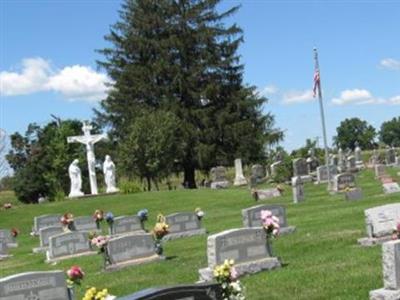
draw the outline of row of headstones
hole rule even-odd
[[[357,242],[363,246],[374,246],[372,245],[382,244],[383,274],[384,287],[370,292],[370,300],[389,300],[400,299],[400,240],[393,240],[393,228],[397,228],[397,223],[400,219],[400,203],[394,203],[371,208],[364,211],[365,217],[367,237],[361,238]]]
[[[213,280],[212,271],[214,266],[223,263],[225,259],[235,259],[239,276],[244,274],[253,273],[263,270],[276,268],[280,266],[279,260],[275,257],[270,257],[265,241],[265,233],[261,226],[261,210],[269,210],[280,219],[281,233],[289,233],[294,231],[295,227],[287,225],[286,212],[284,207],[276,206],[259,205],[242,210],[242,215],[244,228],[227,230],[208,237],[207,246],[208,267],[199,271],[200,281],[209,281]],[[107,245],[108,253],[113,264],[108,270],[111,270],[129,265],[138,264],[161,259],[154,251],[154,242],[152,236],[146,233],[132,233],[111,239]],[[50,237],[50,247],[54,246],[52,253],[55,260],[63,259],[83,255],[94,254],[88,247],[88,231],[74,231]],[[178,213],[165,217],[170,225],[170,236],[180,237],[198,234],[204,234],[205,230],[201,228],[197,216],[192,213]],[[40,277],[52,276],[61,277],[57,272],[34,272],[13,276],[3,279],[4,285],[11,284],[17,288],[18,284],[14,281],[32,281],[29,290],[35,290],[35,284]],[[24,288],[29,285],[25,283],[20,289],[24,294]],[[55,282],[65,282],[65,280],[54,279]],[[5,288],[0,293],[5,293],[9,289]],[[50,293],[51,289],[47,286],[48,291],[43,293]],[[46,285],[42,285],[40,288],[46,289]],[[19,291],[16,288],[10,291]],[[11,293],[5,295],[15,295]]]
[[[0,279],[0,300],[17,299],[46,299],[69,300],[75,300],[73,295],[67,287],[65,275],[63,271],[43,271],[39,272],[30,272],[18,274]],[[218,300],[222,298],[222,290],[220,284],[198,284],[194,285],[189,285],[173,286],[165,288],[151,288],[117,299],[124,300],[157,300],[180,299],[203,300]]]
[[[369,162],[372,166],[376,165],[377,164],[385,164],[388,166],[400,166],[400,156],[396,155],[396,149],[393,147],[387,147],[385,150],[385,157],[384,161],[379,161],[378,153],[377,150],[374,150]]]
[[[376,164],[374,167],[375,173],[375,177],[376,179],[381,181],[382,187],[385,194],[390,194],[400,192],[400,187],[398,183],[394,181],[392,177],[386,173],[386,166],[382,164]]]

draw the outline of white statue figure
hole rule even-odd
[[[82,191],[81,190],[82,186],[81,171],[78,165],[79,161],[78,159],[75,159],[70,165],[68,169],[70,179],[71,183],[71,187],[69,196],[70,198],[82,196],[84,195]]]
[[[106,187],[107,187],[106,192],[109,193],[113,193],[119,191],[116,187],[116,186],[115,165],[111,159],[110,155],[106,155],[105,160],[103,164],[103,170]]]
[[[99,134],[91,135],[90,133],[92,126],[88,122],[84,122],[82,128],[84,135],[80,136],[75,136],[67,137],[68,143],[81,143],[86,145],[87,159],[88,163],[89,179],[91,190],[91,194],[94,195],[98,194],[95,168],[95,163],[94,144],[102,140],[106,140],[107,136],[104,134]]]

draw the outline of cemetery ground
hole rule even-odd
[[[369,247],[358,246],[357,239],[366,235],[365,231],[364,210],[371,207],[399,201],[400,194],[384,195],[379,181],[375,180],[373,170],[364,170],[357,175],[357,186],[362,187],[364,198],[358,201],[344,201],[344,194],[328,195],[325,185],[306,184],[305,189],[305,202],[293,204],[290,186],[286,186],[283,197],[260,201],[256,204],[281,204],[286,205],[288,224],[298,227],[295,233],[279,237],[275,240],[273,245],[275,254],[281,257],[284,264],[283,268],[268,272],[264,271],[241,279],[246,291],[247,299],[367,299],[369,291],[382,287],[382,271],[381,246]],[[92,215],[95,209],[110,211],[115,215],[133,215],[143,208],[148,208],[150,216],[145,228],[151,230],[158,213],[168,214],[181,211],[193,212],[196,207],[201,207],[206,214],[202,222],[204,227],[212,234],[228,229],[242,227],[241,209],[256,205],[247,187],[222,190],[213,190],[207,189],[148,192],[126,195],[103,196],[34,205],[14,204],[13,209],[0,210],[0,228],[18,228],[21,232],[17,239],[19,247],[10,249],[12,257],[0,262],[0,277],[28,271],[53,270],[66,270],[73,265],[80,265],[86,274],[81,287],[77,288],[79,300],[85,288],[91,286],[106,288],[114,295],[123,296],[145,288],[178,284],[193,283],[198,280],[198,270],[207,266],[206,248],[207,236],[197,236],[165,242],[164,247],[167,260],[127,268],[112,272],[102,272],[102,259],[100,255],[83,257],[62,261],[54,265],[44,263],[45,254],[32,254],[32,248],[37,247],[39,243],[38,237],[31,237],[30,233],[34,217],[45,214],[70,212],[77,216]],[[388,169],[390,175],[398,181],[397,169]],[[10,195],[1,194],[0,203],[10,199]],[[106,223],[102,230],[106,233]]]

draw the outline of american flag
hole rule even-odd
[[[314,75],[314,82],[313,93],[313,97],[316,97],[317,93],[317,89],[319,89],[320,83],[320,74],[318,69],[316,69]]]

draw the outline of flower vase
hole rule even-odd
[[[111,265],[111,261],[109,256],[107,246],[104,246],[101,251],[103,256],[104,269],[109,265]]]
[[[68,300],[74,300],[74,287],[72,286],[68,286],[67,289],[68,296]]]
[[[273,257],[272,241],[272,238],[267,236],[266,240],[266,244],[267,252],[270,257]]]
[[[100,229],[100,221],[98,220],[96,220],[96,227],[99,231]]]
[[[161,241],[160,242],[159,240],[155,242],[155,250],[156,254],[160,255],[160,257],[163,253],[163,249]]]

